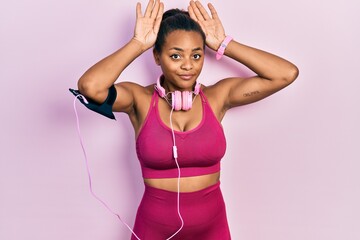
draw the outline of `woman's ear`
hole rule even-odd
[[[154,48],[153,50],[153,54],[155,62],[157,65],[160,65],[160,59],[159,54]]]

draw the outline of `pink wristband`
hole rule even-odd
[[[221,44],[217,51],[216,56],[216,58],[217,60],[222,59],[220,58],[224,55],[225,49],[230,41],[233,39],[231,36],[226,36],[226,37],[222,43]]]

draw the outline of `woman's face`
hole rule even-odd
[[[165,44],[162,47],[162,52],[160,53],[154,52],[154,55],[156,63],[161,66],[165,80],[163,86],[168,91],[180,90],[183,91],[185,90],[192,91],[197,78],[201,72],[203,66],[205,53],[204,54],[203,40],[200,33],[193,31],[176,30],[170,33],[166,38]]]

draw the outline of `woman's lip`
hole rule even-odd
[[[190,75],[189,73],[189,75],[185,74],[184,75],[180,75],[179,74],[180,78],[187,80],[191,79],[194,75]]]

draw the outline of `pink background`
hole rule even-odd
[[[300,70],[300,76],[296,82],[284,90],[260,102],[230,111],[223,121],[228,141],[228,149],[222,165],[222,188],[226,202],[233,239],[252,240],[360,240],[360,176],[359,130],[360,116],[359,98],[360,81],[358,74],[360,59],[359,4],[357,0],[335,1],[304,0],[300,1],[273,0],[237,1],[213,0],[227,32],[240,42],[275,53],[296,63]],[[0,171],[0,239],[9,240],[51,240],[75,239],[102,240],[129,239],[130,232],[90,195],[83,157],[76,131],[72,97],[68,91],[68,87],[76,87],[77,80],[86,69],[101,58],[113,52],[129,40],[132,35],[135,18],[135,1],[106,0],[100,1],[84,1],[19,0],[3,2],[0,9],[0,75],[2,92]],[[89,157],[96,192],[131,225],[144,188],[134,145],[134,134],[126,115],[116,114],[119,121],[111,121],[93,113],[78,105],[82,130]],[[249,76],[249,72],[228,58],[216,63],[213,54],[209,52],[200,81],[205,84],[210,84],[221,78],[236,75]],[[153,62],[150,50],[136,60],[123,74],[123,79],[150,85],[161,71]],[[166,9],[173,7],[186,8],[188,1],[165,1]]]

